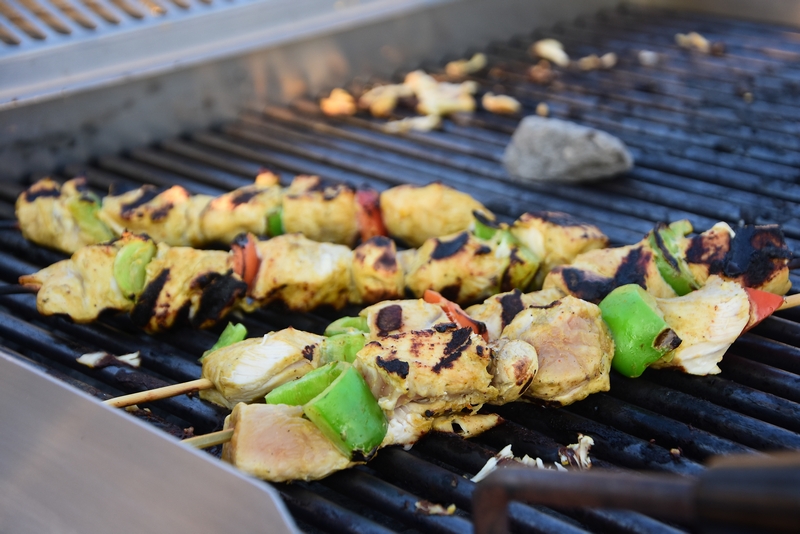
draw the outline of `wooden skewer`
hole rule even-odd
[[[231,429],[223,430],[182,440],[183,443],[192,447],[200,449],[206,448],[225,443],[231,440],[235,429]]]
[[[102,401],[107,405],[115,407],[124,407],[136,404],[155,401],[195,391],[210,389],[214,387],[213,382],[205,378],[202,378],[191,381],[172,385],[122,396]]]
[[[784,303],[779,307],[777,311],[783,310],[795,307],[800,306],[800,293],[784,297]]]

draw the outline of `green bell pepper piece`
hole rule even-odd
[[[109,241],[115,237],[113,233],[97,216],[100,209],[100,201],[98,197],[92,193],[82,193],[81,195],[72,197],[67,200],[66,205],[67,209],[74,218],[79,227],[94,239],[96,243],[101,243]]]
[[[330,337],[340,334],[355,333],[353,332],[369,333],[369,326],[366,318],[362,317],[343,317],[330,323],[324,332],[324,336]]]
[[[521,243],[509,230],[499,230],[500,238],[500,244],[512,247],[512,255],[504,279],[507,286],[525,291],[529,289],[532,284],[541,262],[540,258],[532,251]]]
[[[157,250],[155,243],[150,240],[141,240],[137,239],[122,246],[118,251],[114,259],[113,274],[115,280],[123,293],[129,300],[134,300],[140,295],[144,288],[146,277],[146,267],[156,254]]]
[[[612,368],[627,377],[639,377],[647,367],[680,345],[681,340],[665,321],[662,312],[658,309],[655,298],[636,284],[628,284],[615,289],[602,300],[599,305],[603,319],[609,327],[615,343],[615,351],[612,361]]]
[[[480,239],[488,240],[492,238],[498,230],[498,228],[493,221],[489,219],[479,211],[473,211],[474,223],[474,235]]]
[[[675,291],[678,295],[682,296],[700,287],[690,270],[683,254],[678,245],[678,240],[692,231],[691,223],[684,220],[675,222],[668,226],[660,222],[648,237],[648,242],[654,254],[654,258],[659,272],[664,279]]]
[[[344,371],[349,368],[348,364],[341,362],[334,362],[318,368],[295,380],[285,383],[268,393],[265,398],[267,404],[283,404],[295,406],[302,406],[323,392]]]
[[[285,231],[282,218],[282,207],[279,206],[270,212],[267,216],[267,227],[268,235],[272,237],[283,235]]]
[[[372,457],[384,439],[388,428],[388,422],[386,417],[361,374],[354,367],[350,366],[343,372],[321,393],[304,406],[304,413],[345,456],[355,461],[366,461]]]
[[[247,330],[245,326],[239,323],[235,324],[229,322],[214,345],[208,350],[204,352],[199,361],[201,361],[209,354],[216,350],[244,340],[247,335]]]
[[[366,336],[360,331],[346,333],[333,335],[324,340],[321,349],[321,361],[325,363],[339,361],[344,361],[351,363],[355,360],[357,353],[363,348],[366,343]]]

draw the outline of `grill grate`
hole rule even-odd
[[[795,31],[775,26],[672,12],[628,10],[615,12],[489,47],[490,76],[477,78],[483,88],[516,95],[530,114],[539,102],[547,102],[553,116],[604,129],[624,139],[634,154],[637,166],[625,177],[589,186],[520,186],[509,183],[498,161],[517,120],[477,112],[472,118],[446,122],[442,131],[394,136],[381,133],[380,122],[362,118],[324,119],[308,101],[289,108],[249,111],[233,124],[60,170],[62,178],[83,173],[101,193],[113,182],[136,186],[142,183],[181,184],[194,192],[215,194],[248,183],[263,164],[278,168],[287,181],[293,173],[311,173],[382,189],[398,183],[426,183],[436,179],[471,192],[507,221],[531,209],[564,210],[599,225],[617,245],[636,241],[658,221],[688,218],[701,230],[718,221],[781,222],[791,249],[800,250],[797,119],[800,109],[800,45]],[[800,315],[791,311],[772,318],[741,338],[725,357],[719,377],[698,377],[651,371],[638,380],[612,376],[612,390],[563,409],[550,409],[516,403],[496,410],[510,422],[470,442],[444,436],[429,436],[409,451],[386,449],[369,465],[338,474],[320,482],[276,486],[303,529],[314,532],[470,531],[470,497],[475,485],[461,476],[474,473],[500,448],[512,442],[515,452],[556,462],[558,446],[575,441],[578,431],[595,437],[592,455],[598,467],[693,474],[710,455],[800,448]],[[0,346],[99,397],[200,376],[196,358],[215,338],[214,333],[177,330],[154,338],[144,336],[123,319],[110,317],[91,327],[38,316],[32,295],[13,295],[0,298]],[[674,532],[687,526],[666,524],[634,512],[599,510],[558,511],[515,503],[510,508],[512,527],[519,531],[546,532],[620,531],[629,532]],[[564,73],[551,87],[528,82],[525,72],[534,63],[525,50],[538,37],[557,37],[573,57],[614,51],[621,61],[610,71]],[[138,413],[178,436],[190,425],[199,433],[218,428],[225,413],[186,396],[154,403],[152,414]],[[0,228],[0,277],[7,283],[61,257],[25,242],[16,231]],[[334,316],[324,311],[300,316],[264,309],[243,319],[253,336],[290,325],[318,333]],[[95,372],[73,362],[80,354],[99,350],[120,353],[142,350],[142,371],[110,367]],[[723,58],[687,52],[674,45],[674,33],[696,31],[727,46]],[[414,503],[422,498],[459,507],[452,518],[415,513]],[[19,187],[0,190],[0,214],[10,216]],[[656,68],[639,66],[635,54],[642,49],[656,51],[662,60]]]

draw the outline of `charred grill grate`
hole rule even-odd
[[[603,129],[623,138],[634,154],[637,166],[624,178],[589,186],[520,187],[507,182],[498,161],[517,120],[480,112],[462,122],[445,121],[444,131],[399,137],[381,133],[380,122],[362,118],[324,119],[308,105],[248,112],[233,124],[60,171],[63,178],[82,173],[101,192],[114,182],[129,186],[180,184],[195,192],[216,194],[248,183],[263,164],[280,169],[286,179],[296,173],[312,173],[381,189],[397,183],[440,180],[471,193],[508,220],[529,209],[563,210],[600,225],[616,245],[636,241],[658,221],[688,218],[701,230],[719,220],[782,223],[790,248],[800,250],[797,119],[800,114],[800,43],[794,30],[761,24],[671,12],[630,10],[612,13],[489,47],[490,74],[478,80],[483,88],[517,96],[530,114],[539,102],[547,102],[552,115]],[[461,475],[474,473],[500,448],[512,442],[515,453],[557,462],[557,447],[574,441],[578,432],[594,436],[592,455],[598,467],[693,474],[710,455],[800,448],[800,326],[795,311],[771,318],[736,343],[721,365],[723,374],[711,378],[650,371],[637,381],[613,376],[612,389],[560,410],[517,404],[496,409],[510,422],[470,442],[438,435],[426,438],[410,451],[386,449],[368,466],[340,473],[320,482],[276,485],[303,529],[315,532],[469,531],[472,483]],[[32,295],[0,297],[0,347],[99,397],[199,377],[198,355],[214,341],[215,333],[179,330],[153,338],[136,331],[127,320],[110,317],[95,325],[84,326],[37,315]],[[683,528],[627,511],[587,510],[564,512],[514,503],[510,510],[513,529],[536,532],[579,532],[583,531],[670,532]],[[533,40],[546,36],[560,39],[573,57],[613,51],[621,58],[614,70],[564,74],[550,87],[530,83],[525,72],[534,62],[525,52]],[[152,404],[152,412],[137,413],[177,436],[190,426],[199,434],[218,428],[225,414],[195,398],[184,396]],[[0,277],[6,284],[61,257],[28,243],[14,230],[0,228]],[[243,318],[253,336],[289,325],[318,332],[333,317],[325,312],[300,316],[265,310]],[[100,350],[118,354],[141,350],[143,370],[114,367],[94,371],[74,363],[79,355]],[[726,44],[721,58],[687,52],[674,45],[674,33],[692,31]],[[455,517],[429,516],[416,512],[414,504],[422,499],[458,506]],[[0,217],[13,218],[13,202],[23,185],[0,190]],[[635,53],[644,49],[658,52],[663,60],[656,68],[639,66]]]

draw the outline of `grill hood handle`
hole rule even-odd
[[[607,471],[563,472],[522,467],[511,467],[497,470],[477,485],[473,498],[473,517],[476,534],[496,534],[508,532],[507,504],[513,500],[564,508],[586,507],[619,508],[637,511],[658,518],[689,525],[701,532],[795,532],[800,524],[800,453],[788,452],[771,455],[738,455],[712,458],[708,469],[696,477],[661,474],[639,474]]]

